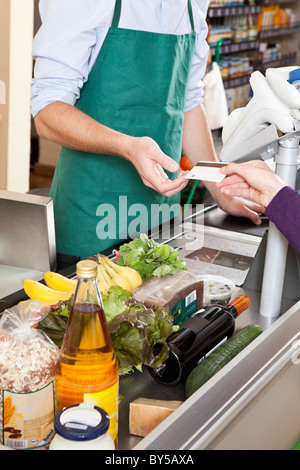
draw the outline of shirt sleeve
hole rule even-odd
[[[272,200],[266,209],[265,214],[276,226],[281,233],[285,236],[293,248],[300,254],[300,194],[299,194],[289,186],[286,186],[280,190]]]
[[[97,2],[93,0],[66,0],[62,1],[52,0],[40,0],[40,12],[42,24],[33,41],[32,55],[35,62],[34,69],[34,77],[31,84],[31,107],[32,115],[35,116],[40,110],[53,101],[62,101],[73,105],[79,97],[80,91],[88,76],[90,62],[95,60],[101,46],[97,41],[99,28],[104,27],[96,23],[96,19],[103,17],[103,25],[108,14],[105,10],[103,2]]]
[[[206,71],[209,52],[209,46],[206,40],[208,31],[206,19],[208,4],[206,0],[199,0],[193,3],[193,9],[195,28],[197,34],[196,39],[195,50],[193,58],[186,98],[185,111],[189,111],[203,102],[204,86],[202,80]]]

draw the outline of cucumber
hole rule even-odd
[[[185,385],[185,393],[187,399],[190,396],[222,368],[258,336],[263,332],[262,327],[255,325],[248,325],[241,330],[214,351],[197,366],[191,371],[186,380]]]

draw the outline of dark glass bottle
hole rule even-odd
[[[195,367],[198,361],[227,339],[232,336],[235,329],[235,318],[250,306],[250,298],[242,294],[225,306],[217,305],[213,305],[207,308],[203,314],[203,310],[197,315],[183,322],[179,331],[174,333],[168,338],[169,356],[162,366],[154,369],[149,367],[148,369],[151,375],[160,383],[167,385],[175,385],[185,378],[190,371]]]

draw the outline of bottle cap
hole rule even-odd
[[[77,274],[78,277],[89,278],[91,278],[97,276],[98,264],[98,263],[92,260],[83,260],[78,262],[76,266],[76,270]]]
[[[249,297],[245,295],[239,295],[241,296],[237,296],[234,300],[229,303],[229,305],[233,305],[236,309],[238,313],[238,315],[242,313],[244,311],[249,307],[251,302]]]
[[[54,428],[56,433],[67,439],[75,441],[86,441],[94,439],[106,433],[110,422],[109,417],[103,409],[93,405],[84,403],[68,407],[58,412],[54,419]]]

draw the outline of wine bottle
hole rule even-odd
[[[198,314],[182,323],[180,329],[169,337],[167,341],[169,348],[169,357],[160,368],[147,368],[155,380],[162,384],[169,385],[175,385],[185,378],[190,371],[195,367],[198,362],[211,352],[215,348],[231,337],[235,329],[235,319],[250,306],[250,300],[248,296],[244,295],[240,295],[231,302],[226,305],[213,305],[207,308],[204,312],[200,311]]]

